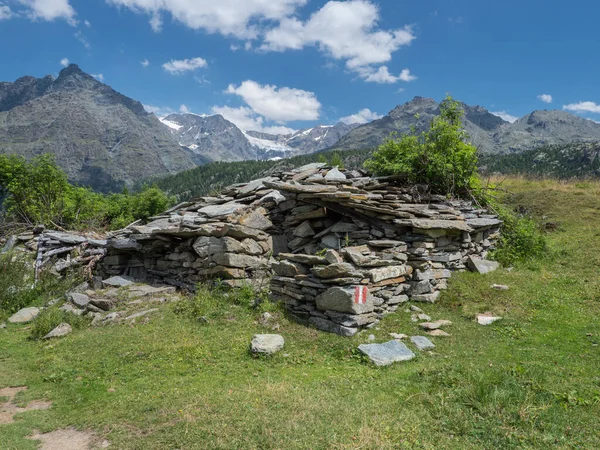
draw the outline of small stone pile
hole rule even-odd
[[[109,237],[107,243],[108,254],[98,266],[101,276],[124,275],[149,282],[193,289],[197,283],[217,279],[233,287],[247,283],[270,288],[272,300],[284,303],[293,318],[320,329],[351,336],[364,327],[369,327],[407,301],[435,302],[453,271],[470,269],[482,272],[492,270],[498,265],[484,259],[499,237],[501,221],[495,216],[467,202],[430,194],[424,187],[408,187],[397,178],[373,178],[360,171],[346,171],[316,163],[293,170],[274,172],[268,177],[229,187],[218,196],[209,196],[178,205],[145,225],[134,225]]]
[[[41,225],[19,234],[9,236],[1,249],[0,254],[12,251],[28,252],[36,254],[36,278],[42,270],[48,270],[57,275],[62,275],[72,270],[83,269],[90,276],[99,260],[106,256],[106,241],[101,236],[95,235],[86,236],[78,234],[58,231],[46,230]]]

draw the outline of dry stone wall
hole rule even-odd
[[[454,271],[467,269],[488,270],[495,264],[484,259],[499,237],[501,222],[493,215],[467,202],[429,194],[421,187],[407,187],[394,178],[371,178],[359,171],[345,171],[319,164],[311,164],[300,168],[227,188],[221,195],[180,204],[145,225],[133,226],[110,237],[107,243],[108,254],[100,264],[101,276],[126,275],[137,279],[191,289],[199,282],[218,279],[233,287],[248,283],[270,290],[272,300],[282,302],[294,319],[323,330],[349,336],[372,325],[407,301],[435,302]]]

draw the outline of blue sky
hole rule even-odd
[[[561,1],[549,0],[354,0],[340,1],[308,0],[0,0],[0,81],[12,81],[23,75],[57,74],[68,59],[126,95],[138,100],[158,114],[181,110],[197,113],[220,113],[244,128],[272,132],[297,129],[315,124],[372,120],[418,95],[440,99],[448,92],[468,104],[477,104],[509,117],[519,117],[537,109],[563,109],[600,121],[600,89],[598,84],[600,35],[596,30],[600,4],[590,0]]]

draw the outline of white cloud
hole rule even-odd
[[[240,48],[239,46],[235,44],[231,44],[230,46],[230,50],[234,52],[239,50]]]
[[[563,109],[574,112],[583,112],[600,113],[600,106],[594,102],[588,101],[581,101],[583,102],[574,103],[563,106]]]
[[[490,111],[490,113],[499,117],[508,122],[512,123],[516,122],[519,118],[510,114],[505,111],[500,111],[494,112]]]
[[[416,80],[416,76],[411,75],[409,69],[405,69],[397,76],[391,75],[386,65],[380,67],[376,70],[370,67],[362,67],[357,70],[359,76],[367,82],[373,82],[382,84],[386,83],[390,84],[400,81],[404,81],[408,82]]]
[[[174,20],[179,22],[192,29],[202,29],[210,33],[217,33],[234,36],[240,38],[256,38],[260,32],[258,24],[267,21],[278,21],[294,13],[297,8],[306,4],[308,0],[210,0],[107,0],[108,2],[118,6],[124,6],[136,12],[142,12],[149,15],[152,28],[156,31],[160,31],[162,24],[162,14],[170,14]]]
[[[143,67],[146,68],[150,65],[150,63],[148,59],[144,59],[144,60],[140,62]]]
[[[314,93],[307,91],[285,87],[278,88],[277,86],[269,85],[261,85],[254,81],[246,80],[239,86],[230,85],[225,93],[234,94],[240,96],[244,101],[255,113],[273,121],[282,122],[297,120],[315,120],[319,118],[319,113],[321,106]]]
[[[68,66],[70,62],[68,58],[63,58],[60,62],[60,63],[63,67],[67,67]]]
[[[261,49],[269,51],[284,51],[290,49],[298,50],[308,46],[315,46],[334,59],[345,60],[348,68],[353,70],[386,63],[392,59],[392,53],[402,47],[410,44],[415,37],[410,26],[394,30],[383,30],[376,28],[380,18],[379,11],[376,5],[367,0],[351,0],[346,2],[330,1],[304,22],[292,17],[283,19],[277,27],[267,32]]]
[[[163,64],[163,68],[170,73],[174,75],[182,74],[189,71],[193,71],[199,68],[207,67],[207,63],[205,59],[198,57],[195,58],[180,60],[171,60],[170,62]]]
[[[143,104],[143,106],[146,111],[150,113],[154,113],[157,117],[161,117],[166,116],[175,112],[174,110],[168,107],[164,107],[152,105]]]
[[[102,82],[104,81],[104,77],[103,74],[99,73],[100,74],[89,74],[93,77],[99,81]]]
[[[4,5],[0,5],[0,20],[6,20],[11,18],[13,14],[9,6]]]
[[[85,19],[87,20],[84,20],[83,24],[84,22],[84,24],[87,28],[91,28],[92,25],[91,24],[89,21],[90,20]]]
[[[541,94],[536,97],[541,101],[549,104],[552,103],[553,99],[551,95],[549,94]]]
[[[399,94],[404,92],[405,90],[404,88],[400,88],[395,92]]]
[[[183,114],[187,114],[191,113],[191,111],[185,104],[181,104],[179,110],[180,113]]]
[[[91,46],[88,40],[84,34],[80,31],[77,31],[75,34],[76,39],[87,49],[89,50],[91,47]]]
[[[362,124],[370,122],[378,119],[384,117],[374,112],[369,109],[365,108],[352,115],[340,118],[339,121],[348,124]]]
[[[34,20],[41,20],[52,21],[56,19],[65,19],[70,24],[74,26],[78,23],[75,19],[76,12],[70,4],[68,0],[17,0],[27,8],[27,15]]]
[[[417,79],[417,77],[411,74],[409,69],[403,69],[399,77],[399,79],[406,82],[410,82],[413,81]]]
[[[266,126],[264,125],[265,119],[257,114],[250,108],[242,106],[243,107],[234,108],[227,106],[215,106],[211,109],[213,114],[220,114],[227,120],[233,123],[239,128],[244,131],[255,131],[273,134],[291,134],[297,130],[284,126],[272,125]]]

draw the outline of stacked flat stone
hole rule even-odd
[[[0,253],[5,253],[12,251],[33,253],[37,256],[35,266],[36,276],[43,270],[48,270],[57,275],[63,275],[70,271],[76,271],[86,268],[90,276],[96,264],[106,253],[106,241],[98,236],[87,236],[79,234],[48,230],[41,227],[36,227],[31,230],[8,238]]]
[[[467,202],[429,194],[423,187],[407,186],[398,178],[372,178],[359,171],[346,171],[316,163],[293,170],[274,172],[268,177],[229,187],[219,196],[205,197],[178,205],[145,225],[133,226],[108,238],[108,254],[102,261],[102,276],[127,275],[141,280],[193,289],[198,282],[219,279],[233,287],[247,283],[270,287],[272,300],[283,302],[294,318],[323,330],[350,336],[365,327],[369,327],[408,300],[435,302],[453,272],[476,266],[472,261],[484,260],[498,238],[502,221]]]

